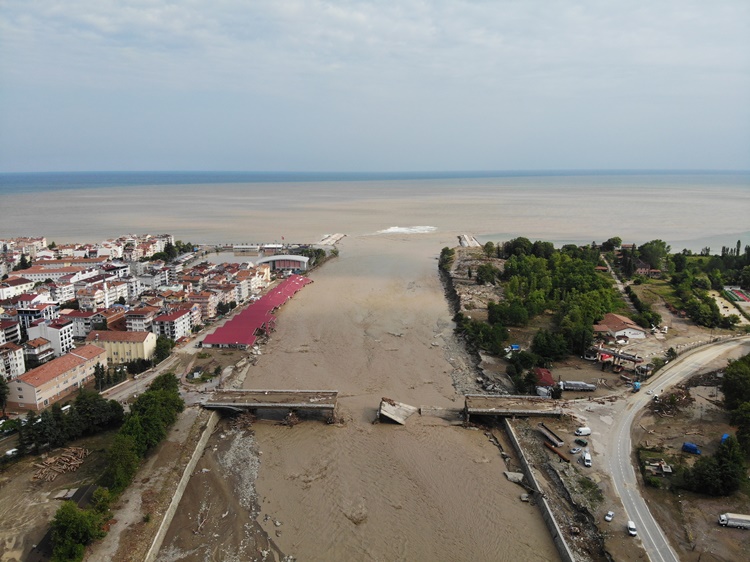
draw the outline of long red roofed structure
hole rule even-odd
[[[276,318],[271,314],[285,303],[306,285],[313,282],[309,278],[298,275],[292,275],[226,323],[215,331],[204,338],[201,346],[208,347],[227,347],[244,348],[251,347],[256,341],[256,335],[260,332],[269,333],[274,327]]]

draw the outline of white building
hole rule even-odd
[[[0,283],[0,300],[6,300],[24,293],[31,291],[36,282],[24,277],[11,277]]]
[[[604,317],[600,323],[594,326],[594,332],[607,334],[616,338],[624,336],[630,339],[642,339],[646,337],[646,331],[629,318],[618,314],[608,313]]]
[[[164,336],[175,341],[183,337],[189,336],[192,331],[192,317],[189,310],[179,310],[169,314],[157,316],[153,322],[153,332],[158,336]]]
[[[28,338],[44,338],[50,341],[55,353],[58,357],[67,353],[74,348],[75,327],[73,321],[59,318],[53,322],[42,321],[38,321],[27,329]]]
[[[106,369],[107,365],[106,350],[93,345],[85,345],[59,358],[55,359],[20,376],[9,384],[9,392],[7,409],[20,413],[30,410],[38,412],[68,397],[76,392],[87,383],[94,380],[94,369],[98,363]]]
[[[8,342],[0,345],[0,378],[4,378],[6,381],[14,379],[21,375],[25,372],[25,368],[23,348],[15,343]]]

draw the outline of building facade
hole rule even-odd
[[[94,381],[94,370],[97,364],[107,367],[106,351],[96,346],[86,345],[35,369],[30,370],[9,383],[9,392],[7,410],[21,414],[26,411],[32,411],[39,412],[69,397],[86,384]]]
[[[152,332],[148,331],[134,332],[92,331],[86,338],[87,343],[98,346],[106,351],[108,361],[115,364],[126,363],[134,360],[143,359],[149,360],[153,357],[156,347],[157,336]]]

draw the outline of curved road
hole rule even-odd
[[[679,558],[649,510],[640,490],[631,458],[632,453],[631,428],[636,416],[652,397],[644,391],[628,398],[628,403],[624,410],[614,421],[612,432],[613,439],[609,441],[607,454],[609,461],[609,468],[615,488],[622,501],[628,519],[634,521],[645,550],[652,562],[679,562]],[[705,346],[682,356],[664,368],[647,387],[656,394],[692,375],[707,363],[729,352],[734,351],[744,346],[750,346],[750,338],[745,337]]]

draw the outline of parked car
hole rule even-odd
[[[584,466],[587,467],[591,467],[592,465],[592,458],[589,452],[585,452],[583,458]]]
[[[615,513],[612,511],[608,511],[604,518],[604,519],[606,522],[610,522],[613,520]]]
[[[633,521],[628,521],[627,524],[627,530],[629,535],[632,536],[637,536],[637,532],[635,524]]]
[[[578,438],[576,440],[575,438],[575,443],[584,447],[588,446],[588,442],[586,439]]]
[[[571,449],[570,450],[570,454],[574,454],[573,455],[580,453],[582,449],[581,447],[575,447]]]

